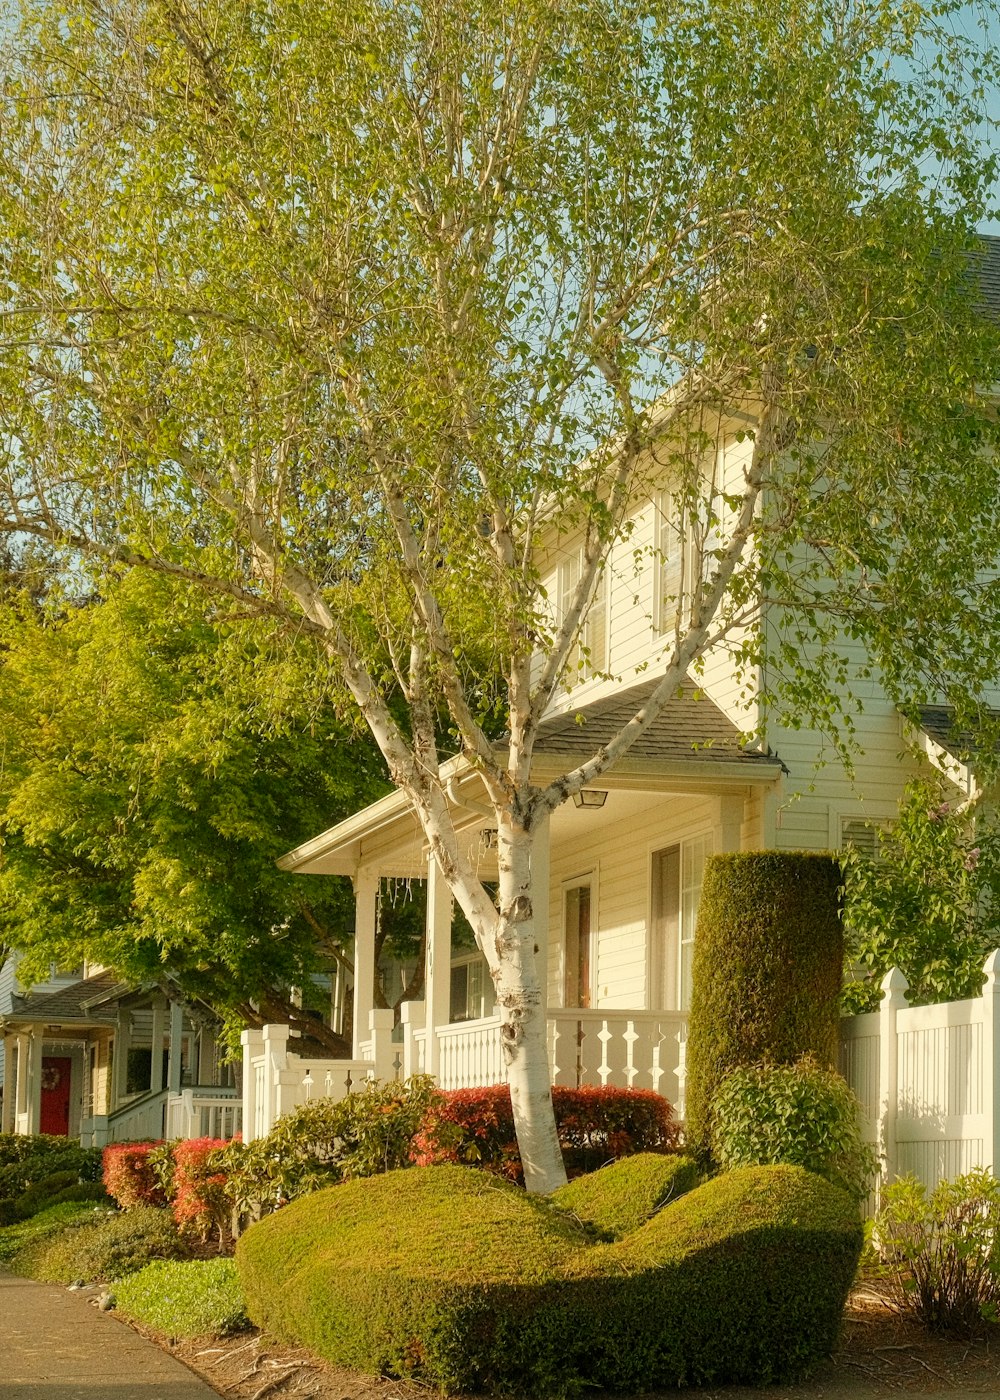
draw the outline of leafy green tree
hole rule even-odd
[[[995,597],[978,595],[977,570],[995,552],[998,484],[987,450],[996,432],[979,387],[997,382],[996,337],[975,313],[974,229],[984,216],[996,167],[980,121],[997,58],[989,41],[954,23],[961,0],[899,6],[897,0],[517,1],[499,8],[472,0],[300,0],[23,0],[0,112],[2,528],[86,555],[171,573],[296,629],[366,722],[484,952],[496,983],[518,1136],[530,1188],[550,1191],[562,1177],[550,1097],[534,927],[533,843],[552,811],[619,761],[709,652],[725,646],[751,686],[767,653],[767,679],[807,722],[847,723],[851,646],[862,642],[894,692],[975,691],[996,663]],[[579,637],[612,543],[628,533],[629,504],[668,483],[688,555],[650,698],[612,741],[550,781],[533,778],[532,755],[544,710],[586,659]],[[496,820],[500,875],[494,904],[457,832],[439,760],[458,750]],[[705,462],[717,423],[742,420],[753,451],[742,481],[720,481]],[[541,589],[541,551],[581,548],[579,578],[555,610]]]
[[[876,1009],[881,998],[881,980],[892,967],[899,967],[909,982],[908,1000],[915,1005],[979,996],[984,980],[983,964],[988,954],[1000,944],[1000,828],[995,817],[947,799],[943,782],[923,780],[909,783],[896,820],[878,831],[878,850],[872,855],[854,847],[845,854],[845,924],[850,969],[843,996],[846,1008],[856,1013]]]
[[[310,716],[311,697],[300,689],[306,673],[286,654],[274,655],[266,629],[208,622],[199,596],[155,575],[133,574],[111,584],[100,601],[62,608],[8,607],[0,620],[0,835],[0,939],[19,950],[21,978],[44,977],[51,962],[74,965],[84,957],[111,966],[126,980],[169,986],[215,1010],[231,1028],[281,1018],[342,1050],[323,1022],[301,1012],[288,993],[301,987],[309,1011],[310,976],[352,956],[353,899],[349,881],[308,879],[280,873],[274,860],[299,840],[385,791],[381,762],[368,737],[338,721],[327,706]]]

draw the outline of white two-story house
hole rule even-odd
[[[853,716],[858,751],[853,775],[818,734],[761,705],[769,684],[765,666],[751,678],[735,676],[728,652],[719,647],[617,766],[552,816],[541,861],[549,892],[539,943],[544,945],[550,1061],[555,1083],[615,1083],[655,1089],[674,1101],[682,1095],[684,1030],[690,995],[692,947],[705,858],[714,852],[772,849],[835,851],[850,841],[872,839],[872,826],[894,817],[906,782],[932,767],[945,774],[961,799],[975,786],[975,776],[955,755],[946,709],[925,710],[922,727],[909,725],[873,678],[851,688],[862,705]],[[395,792],[289,853],[280,864],[291,872],[352,877],[356,893],[355,1033],[353,1076],[374,1062],[378,1073],[428,1071],[447,1089],[502,1081],[499,1033],[485,961],[473,950],[452,947],[452,904],[405,796]],[[668,487],[654,488],[631,505],[628,535],[611,550],[580,641],[582,664],[543,722],[533,770],[542,779],[572,768],[633,715],[654,683],[673,619],[661,600],[675,596],[685,562]],[[403,879],[428,881],[427,971],[424,1001],[403,1005],[403,1027],[392,1028],[392,1013],[375,1011],[373,945],[380,881]],[[456,762],[449,790],[471,855],[485,881],[496,873],[494,837],[477,780]],[[542,585],[555,610],[580,575],[580,543],[567,533],[555,536],[542,566]],[[752,444],[741,421],[720,420],[709,451],[718,481],[739,480]],[[990,240],[982,281],[992,309],[1000,314],[1000,240]],[[248,1043],[246,1084],[267,1059],[259,1036]],[[263,1127],[272,1109],[246,1104]]]

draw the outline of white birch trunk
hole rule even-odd
[[[531,864],[536,832],[508,821],[499,827],[499,912],[494,933],[494,946],[487,955],[493,971],[501,1017],[501,1043],[508,1076],[515,1128],[527,1191],[546,1195],[567,1181],[552,1106],[544,996],[538,963],[539,946],[536,938],[535,901],[548,899],[548,889],[537,889]]]

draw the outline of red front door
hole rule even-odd
[[[42,1060],[42,1075],[40,1129],[43,1134],[68,1136],[69,1128],[71,1070],[71,1059],[67,1057],[56,1057],[44,1056]]]

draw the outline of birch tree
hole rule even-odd
[[[216,613],[264,613],[314,645],[316,664],[367,723],[480,945],[495,980],[518,1138],[529,1189],[549,1190],[563,1178],[551,1112],[534,924],[533,842],[549,814],[620,761],[710,649],[725,646],[750,683],[763,654],[762,600],[784,609],[768,676],[804,720],[836,720],[846,637],[864,641],[898,693],[976,693],[994,662],[993,598],[975,582],[994,545],[998,492],[980,386],[996,382],[995,338],[975,310],[974,229],[985,214],[996,163],[983,139],[984,87],[995,65],[986,37],[958,27],[966,8],[882,0],[601,0],[401,0],[34,0],[27,0],[7,67],[2,113],[3,529],[57,543],[73,566],[145,567],[201,584]],[[531,762],[542,716],[585,658],[580,639],[612,545],[628,534],[630,505],[667,481],[689,559],[648,700],[612,741],[552,781],[535,781]],[[498,833],[499,891],[491,898],[461,843],[440,763],[455,752],[476,777]],[[716,422],[737,417],[753,447],[741,482],[718,481],[703,467]],[[541,588],[539,548],[582,540],[579,577],[556,609]]]

